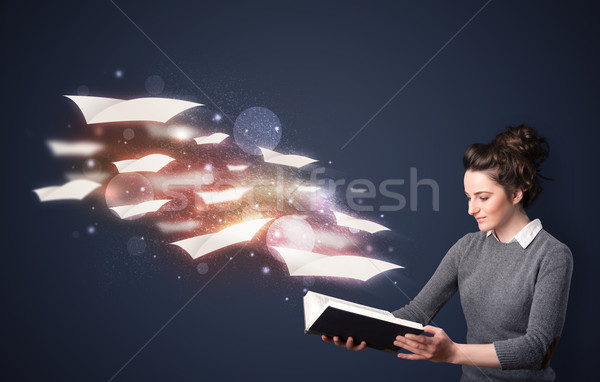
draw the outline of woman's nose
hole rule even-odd
[[[476,206],[474,202],[469,202],[468,207],[468,214],[473,215],[479,210],[477,206]]]

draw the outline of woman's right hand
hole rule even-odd
[[[359,345],[355,345],[352,337],[349,337],[345,342],[337,336],[331,337],[322,334],[322,340],[326,342],[333,343],[338,346],[344,347],[349,350],[358,351],[365,349],[367,345],[365,341],[362,341]]]

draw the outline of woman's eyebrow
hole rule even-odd
[[[474,195],[480,195],[478,194],[486,193],[493,194],[493,192],[487,191],[477,191],[479,192],[475,192]],[[470,195],[466,192],[465,193],[466,195]]]

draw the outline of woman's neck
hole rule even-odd
[[[509,221],[508,221],[500,227],[494,229],[494,233],[500,242],[505,243],[509,241],[528,224],[530,220],[524,210],[520,208],[513,214]]]

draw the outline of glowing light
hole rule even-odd
[[[195,130],[184,126],[170,126],[168,129],[168,134],[170,137],[182,140],[189,139],[194,135],[195,135]]]

